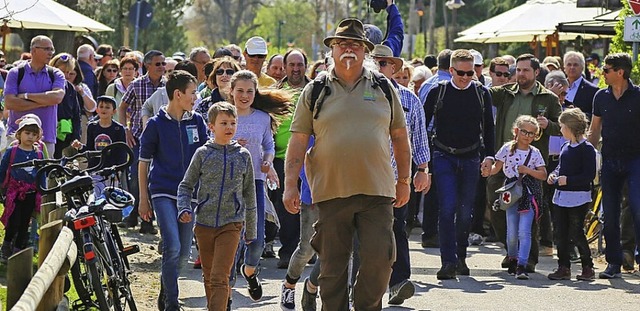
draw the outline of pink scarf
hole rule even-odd
[[[41,195],[38,191],[37,193],[36,184],[30,184],[23,181],[18,181],[11,178],[8,183],[7,191],[6,195],[4,212],[0,218],[0,222],[6,227],[8,223],[9,219],[13,212],[15,208],[15,200],[24,200],[28,192],[36,191],[35,205],[35,210],[38,214],[40,211],[41,199]]]

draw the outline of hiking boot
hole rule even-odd
[[[483,236],[479,234],[471,232],[468,237],[468,241],[469,245],[473,245],[478,246],[483,244],[485,240]]]
[[[273,246],[274,242],[272,240],[271,242],[267,242],[263,251],[262,258],[275,258],[276,256],[276,252],[275,254]]]
[[[470,270],[467,265],[465,259],[459,259],[459,260],[456,266],[456,275],[459,275],[466,276],[470,275]]]
[[[140,228],[139,233],[145,234],[149,234],[154,235],[158,233],[158,230],[154,227],[152,222],[147,222],[143,221],[140,225]]]
[[[304,282],[303,289],[303,293],[301,301],[302,309],[304,311],[316,311],[316,300],[318,295],[316,290],[316,293],[312,293],[308,291],[307,287],[309,282],[310,282],[309,278],[306,278]]]
[[[604,271],[599,273],[598,277],[601,279],[607,279],[620,278],[621,274],[620,265],[610,264],[609,263]]]
[[[255,270],[254,274],[250,276],[247,276],[245,272],[245,268],[244,264],[243,264],[240,270],[247,283],[248,287],[248,290],[250,297],[253,301],[257,301],[261,299],[263,294],[263,290],[260,281],[257,276],[258,276],[258,270]]]
[[[132,228],[138,225],[138,220],[137,216],[131,215],[130,215],[126,217],[118,224],[118,227],[123,228]]]
[[[277,263],[277,268],[280,269],[287,269],[289,265],[290,259],[290,257],[283,257],[281,256]]]
[[[456,279],[456,264],[445,264],[437,273],[436,275],[438,280],[443,280]]]
[[[421,244],[423,248],[439,248],[439,237],[436,235],[428,238],[423,238]]]
[[[587,267],[583,267],[582,270],[581,274],[578,274],[576,277],[577,280],[586,281],[593,281],[595,278],[595,272],[593,268],[593,266],[585,266]]]
[[[415,287],[413,283],[409,280],[405,280],[393,286],[389,290],[389,300],[388,304],[393,305],[399,305],[403,303],[407,299],[412,297],[415,293]]]
[[[509,275],[514,275],[516,274],[517,266],[517,259],[513,258],[514,259],[508,259],[508,267],[507,271]]]
[[[528,280],[529,278],[528,274],[524,265],[518,265],[516,269],[516,278],[520,280]]]
[[[202,269],[202,265],[200,256],[198,256],[194,262],[193,267],[193,269]]]
[[[281,290],[280,301],[280,306],[283,311],[295,311],[295,288],[287,288],[283,282]]]
[[[563,266],[558,266],[558,268],[552,273],[548,275],[548,279],[553,280],[570,280],[571,278],[571,272],[570,268]]]

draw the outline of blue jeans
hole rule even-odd
[[[187,261],[190,251],[193,235],[193,222],[187,223],[182,223],[177,220],[178,215],[176,200],[164,197],[152,198],[153,207],[160,230],[163,243],[163,249],[161,267],[161,271],[162,275],[161,279],[165,293],[165,310],[175,310],[179,309],[178,298],[178,278],[181,268]]]
[[[245,229],[243,228],[239,245],[236,254],[230,277],[230,285],[234,287],[236,278],[236,265],[244,249],[244,265],[251,267],[257,267],[264,249],[265,241],[265,194],[264,181],[260,180],[255,180],[257,212],[257,239],[246,246],[244,238]]]
[[[432,157],[433,167],[433,176],[437,185],[437,193],[439,204],[439,239],[442,264],[457,264],[458,260],[466,259],[466,249],[468,245],[468,236],[472,220],[477,184],[479,178],[480,160],[479,156],[465,158],[435,150]]]
[[[636,190],[640,189],[640,155],[627,160],[603,158],[603,163],[601,177],[601,185],[603,194],[602,201],[605,220],[604,227],[604,236],[607,246],[605,252],[606,260],[609,264],[622,265],[621,227],[620,222],[622,188],[623,190],[624,181],[628,181],[629,196],[628,197],[630,213],[633,219],[636,242],[636,255],[639,249],[638,246],[640,242],[640,192]],[[635,260],[638,261],[638,255]]]
[[[532,210],[518,212],[518,204],[515,204],[506,210],[507,230],[507,256],[513,258],[517,257],[518,261],[518,265],[526,266],[528,263],[528,259],[532,243],[531,234],[532,225],[535,214]]]

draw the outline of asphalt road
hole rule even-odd
[[[412,280],[417,288],[415,296],[407,300],[400,306],[387,306],[388,294],[383,298],[384,310],[539,310],[545,308],[555,310],[640,310],[640,272],[624,273],[622,279],[606,280],[596,280],[592,282],[575,281],[575,275],[579,273],[579,264],[573,266],[572,273],[574,280],[568,281],[551,281],[546,277],[557,265],[555,257],[540,257],[540,262],[537,267],[537,273],[530,274],[531,280],[517,280],[499,267],[504,254],[499,244],[493,243],[469,247],[467,263],[472,275],[460,277],[456,280],[438,281],[435,276],[440,266],[439,250],[434,248],[423,249],[420,244],[420,235],[414,230],[409,246],[411,251],[412,273]],[[233,310],[280,310],[279,299],[281,284],[287,270],[276,269],[277,259],[263,259],[261,276],[264,293],[262,300],[254,303],[249,299],[244,279],[240,276],[233,292]],[[201,271],[188,268],[180,282],[180,298],[186,310],[205,310],[204,289],[201,280]],[[299,305],[302,291],[302,282],[298,282],[296,299],[297,310],[301,310]],[[606,266],[601,257],[596,259],[596,274]],[[307,266],[301,280],[309,274],[311,266]]]

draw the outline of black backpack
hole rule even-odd
[[[313,114],[313,118],[317,119],[325,98],[331,94],[331,89],[327,86],[328,74],[324,72],[318,75],[313,81],[313,86],[310,101],[310,110]],[[391,123],[393,120],[393,104],[390,84],[388,79],[380,73],[372,71],[373,79],[372,87],[374,88],[380,87],[385,95],[391,109]],[[324,96],[319,97],[323,90],[325,90]]]
[[[17,85],[19,86],[24,77],[25,73],[25,69],[24,65],[18,68],[18,72]],[[55,79],[54,72],[54,68],[48,65],[45,65],[48,75],[50,79],[51,84],[53,85]]]

